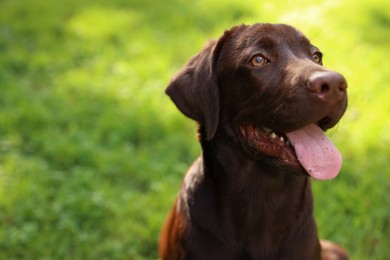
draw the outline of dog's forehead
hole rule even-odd
[[[265,34],[270,36],[271,37],[275,38],[275,40],[279,40],[283,39],[285,41],[308,41],[308,40],[304,35],[304,34],[297,29],[291,26],[283,24],[257,24],[249,28],[249,30],[252,30],[258,34]]]
[[[233,29],[228,42],[225,47],[234,52],[251,52],[253,48],[259,47],[268,48],[306,48],[312,45],[304,34],[295,28],[291,26],[283,24],[255,24],[250,26],[241,26]]]
[[[237,46],[243,43],[249,47],[253,45],[260,44],[267,46],[289,45],[296,46],[307,46],[311,44],[304,34],[295,28],[291,26],[283,24],[256,24],[237,32],[235,41],[234,41]]]

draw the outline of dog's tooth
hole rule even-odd
[[[246,133],[244,128],[242,127],[240,127],[240,130],[243,137],[246,138]]]
[[[280,141],[283,142],[284,142],[284,138],[282,137],[280,137]]]
[[[288,146],[290,146],[290,141],[288,139],[286,142],[287,147]]]
[[[260,138],[260,130],[257,128],[255,128],[255,136],[258,138]]]
[[[262,127],[263,130],[267,133],[271,133],[272,131],[272,130],[266,127]]]
[[[270,136],[271,136],[272,139],[275,139],[277,136],[275,132],[272,132]]]

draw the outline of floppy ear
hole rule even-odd
[[[171,81],[166,90],[166,92],[181,112],[187,116],[197,121],[202,125],[205,126],[206,132],[206,139],[211,140],[214,136],[218,127],[219,111],[220,107],[219,96],[216,74],[216,65],[219,53],[226,38],[226,34],[217,41],[212,41],[207,44],[201,52],[191,59],[188,63]]]

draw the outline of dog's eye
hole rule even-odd
[[[315,53],[311,56],[312,61],[314,61],[316,63],[321,64],[322,60],[322,56],[321,53],[317,52]]]
[[[261,67],[267,64],[268,62],[268,60],[266,58],[259,54],[258,54],[253,57],[252,58],[250,62],[250,64],[256,67]]]

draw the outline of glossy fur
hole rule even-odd
[[[346,82],[342,76],[323,67],[320,60],[313,61],[313,53],[319,52],[302,33],[287,25],[257,24],[251,26],[241,25],[228,31],[217,41],[212,41],[182,69],[167,88],[167,93],[181,112],[199,123],[199,138],[203,153],[189,169],[184,179],[176,201],[165,223],[160,237],[159,252],[161,259],[264,259],[268,260],[295,259],[347,259],[345,250],[327,241],[322,252],[313,215],[313,203],[310,179],[302,167],[285,164],[276,158],[254,152],[244,142],[240,133],[240,126],[250,123],[267,127],[282,133],[299,129],[313,122],[325,130],[334,126],[344,113],[347,105]],[[250,61],[257,53],[265,56],[268,62],[265,66],[255,67]]]

